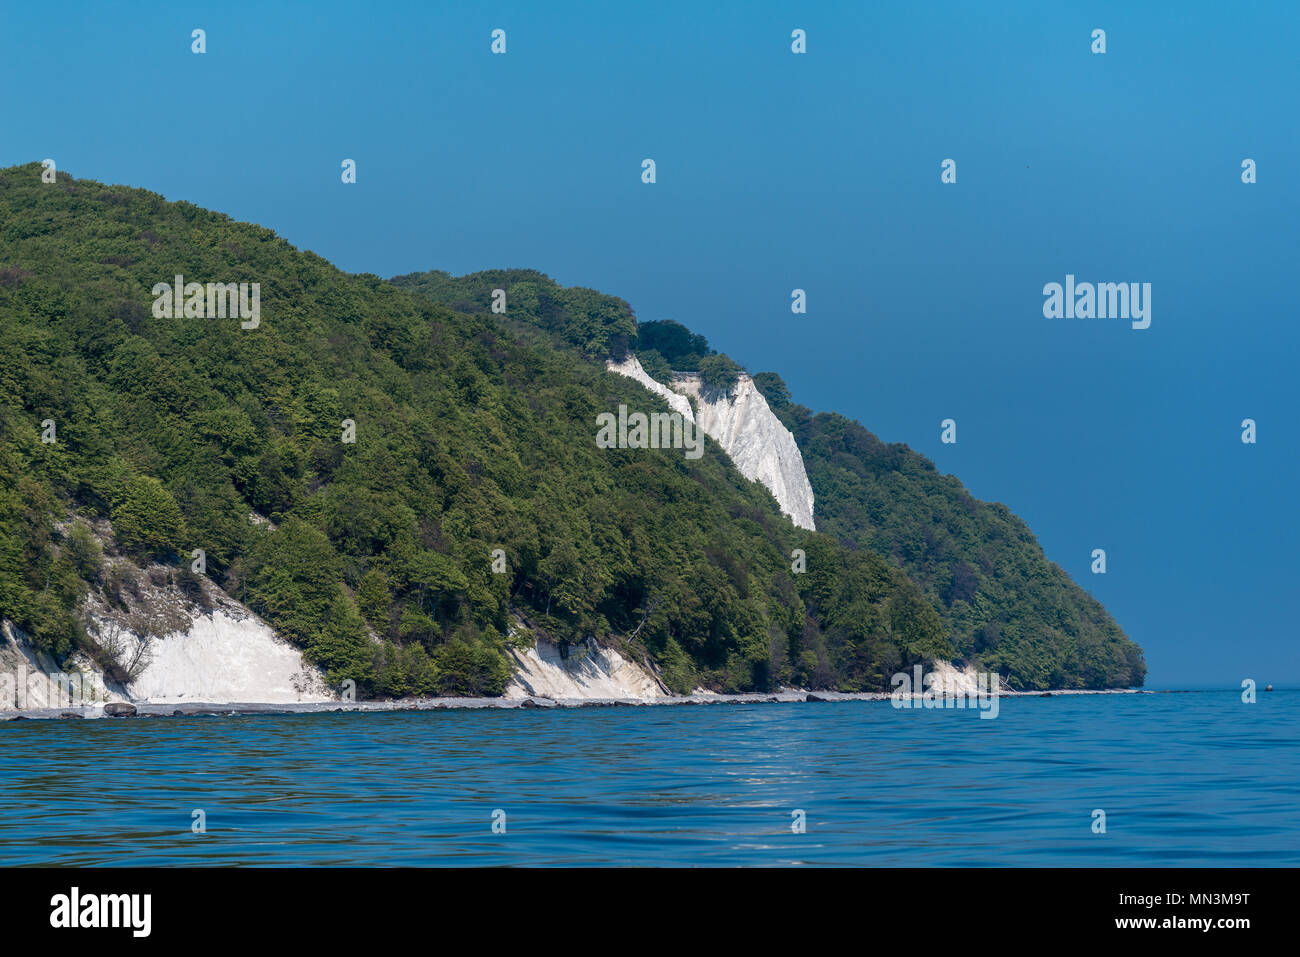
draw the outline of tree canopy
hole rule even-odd
[[[78,647],[78,605],[96,582],[96,560],[69,515],[111,520],[117,547],[140,560],[182,562],[201,547],[211,579],[259,613],[337,681],[355,680],[364,694],[499,694],[509,678],[507,648],[532,633],[565,644],[593,637],[656,664],[672,689],[752,690],[789,683],[846,690],[882,690],[893,670],[949,650],[976,656],[1028,687],[1128,684],[1141,655],[1098,606],[1044,559],[1027,530],[1001,506],[978,503],[911,453],[877,445],[859,425],[792,406],[782,409],[807,455],[824,535],[793,528],[764,488],[743,478],[713,442],[697,460],[670,449],[604,449],[594,443],[598,413],[662,405],[637,384],[603,369],[603,359],[650,345],[670,368],[716,355],[699,336],[637,320],[625,302],[590,290],[562,288],[538,272],[505,269],[458,278],[431,272],[388,283],[373,275],[349,275],[265,229],[146,191],[69,178],[42,184],[38,164],[0,170],[0,540],[0,611],[57,658]],[[151,288],[179,274],[194,282],[260,282],[261,323],[243,330],[238,320],[154,317]],[[920,505],[926,496],[940,497],[939,519]],[[495,289],[505,290],[506,313],[492,312]],[[57,426],[57,441],[41,441],[47,419]],[[796,571],[795,550],[807,553],[807,572]]]

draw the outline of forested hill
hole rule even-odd
[[[1127,637],[1104,608],[1043,553],[1030,529],[1003,504],[976,501],[954,476],[940,474],[931,461],[902,444],[884,444],[862,425],[835,413],[817,413],[795,403],[779,373],[759,372],[753,378],[771,406],[796,436],[814,492],[816,527],[850,549],[881,555],[919,586],[941,619],[958,657],[1010,676],[1014,685],[1026,688],[1141,686],[1147,671],[1140,648]],[[626,302],[606,296],[598,307],[594,291],[561,287],[545,276],[531,270],[493,270],[457,277],[438,271],[396,277],[393,282],[466,312],[488,312],[493,288],[504,289],[512,321],[542,329],[558,344],[595,359],[635,351],[647,372],[667,383],[671,370],[696,371],[722,379],[733,376],[739,365],[710,346],[706,338],[673,321],[634,322]]]
[[[337,681],[354,678],[365,694],[496,694],[508,679],[505,645],[543,635],[562,644],[591,635],[657,665],[673,689],[762,690],[784,683],[852,690],[885,688],[889,675],[913,662],[956,654],[935,583],[886,553],[792,527],[763,488],[744,480],[712,442],[698,460],[669,449],[601,449],[594,442],[596,415],[619,407],[659,408],[641,385],[607,372],[597,359],[636,346],[641,332],[627,303],[586,290],[562,290],[536,272],[537,313],[524,315],[525,289],[502,317],[469,302],[442,304],[371,275],[348,275],[264,229],[146,191],[69,178],[43,184],[37,163],[0,171],[0,583],[0,612],[57,659],[86,641],[82,612],[87,590],[113,591],[79,530],[85,521],[111,521],[114,549],[139,560],[175,564],[183,578],[195,549],[205,551],[207,576],[264,617]],[[1141,656],[1098,607],[1083,635],[1066,635],[1062,676],[1037,670],[1035,635],[1013,645],[1005,625],[980,652],[1023,687],[1128,685]],[[166,310],[154,288],[180,275],[185,283],[259,284],[257,321]],[[807,573],[792,572],[794,549],[807,553]]]

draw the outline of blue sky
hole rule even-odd
[[[1238,686],[1242,678],[1297,684],[1297,412],[1295,279],[1300,242],[1300,6],[1291,3],[1140,5],[1128,3],[578,3],[73,3],[0,9],[0,79],[8,93],[0,134],[0,166],[51,158],[74,176],[139,186],[259,223],[352,272],[394,273],[524,266],[628,299],[642,319],[677,318],[756,371],[780,371],[801,403],[854,416],[886,441],[908,442],[985,499],[1003,501],[1030,524],[1048,554],[1100,600],[1147,653],[1150,687]],[[1152,327],[1138,331],[1121,321],[1044,319],[1042,287],[1070,273],[1083,280],[1151,282]],[[958,421],[958,444],[940,445],[940,420]],[[790,313],[790,291],[808,290],[808,315]],[[1106,548],[1108,574],[1090,574],[1091,549]],[[1244,417],[1258,421],[1258,444],[1239,441]],[[342,159],[357,160],[358,183],[340,184]],[[807,55],[790,53],[792,29],[807,31]],[[507,54],[489,52],[492,29],[506,29]],[[192,29],[207,31],[207,54],[190,53]],[[641,160],[656,159],[658,183],[641,183]],[[1256,160],[1258,183],[1241,183],[1242,159]],[[939,182],[943,159],[957,161],[957,183]],[[1106,54],[1090,52],[1095,28],[1106,30]]]

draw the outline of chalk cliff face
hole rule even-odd
[[[60,667],[48,656],[29,643],[25,634],[8,620],[0,622],[0,712],[66,708],[84,704],[93,705],[125,697],[124,690],[111,682],[107,682],[85,654],[76,653]]]
[[[535,646],[522,651],[511,649],[509,653],[518,671],[504,693],[506,698],[520,698],[532,696],[559,699],[601,698],[608,699],[648,699],[666,696],[668,692],[658,680],[643,667],[625,658],[612,648],[600,648],[592,641],[570,647],[568,657],[563,657],[556,646],[544,640],[538,640]]]
[[[138,567],[122,559],[111,562],[119,575],[129,575],[133,584],[120,595],[121,604],[110,606],[101,592],[91,591],[83,609],[89,633],[105,659],[113,659],[118,669],[111,678],[84,652],[78,652],[60,667],[33,646],[11,622],[0,623],[0,711],[74,707],[121,700],[156,703],[265,703],[325,702],[337,699],[318,668],[306,662],[298,649],[276,635],[265,621],[206,581],[202,582],[202,600],[197,604],[172,583],[164,566]]]
[[[635,355],[629,354],[621,364],[609,359],[606,364],[608,369],[637,381],[650,391],[664,399],[672,409],[693,422],[695,418],[689,400],[651,377],[642,367]]]
[[[274,634],[265,622],[233,601],[230,607],[215,608],[209,613],[196,616],[185,629],[149,641],[150,661],[141,674],[126,687],[132,700],[160,703],[202,702],[207,703],[269,703],[320,702],[335,699],[318,670],[304,662],[299,650]]]
[[[760,482],[772,492],[782,510],[798,527],[815,530],[813,511],[814,498],[802,457],[792,434],[772,411],[750,377],[743,374],[729,394],[714,394],[704,389],[698,375],[676,374],[670,389],[649,376],[634,355],[629,355],[622,363],[606,362],[610,370],[634,379],[669,403],[673,409],[692,419],[708,436],[717,441],[744,477]],[[694,400],[695,410],[693,414],[686,397]]]
[[[118,596],[123,605],[111,607],[100,592],[91,592],[86,605],[88,628],[101,646],[112,647],[119,662],[139,661],[122,689],[131,700],[159,703],[201,702],[210,703],[279,703],[328,701],[335,699],[319,670],[306,662],[298,649],[280,637],[262,619],[204,579],[197,604],[173,583],[162,566],[152,566],[137,574],[129,563],[119,562],[136,580]]]

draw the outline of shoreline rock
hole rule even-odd
[[[118,702],[80,708],[31,709],[22,711],[0,711],[0,722],[19,720],[54,720],[73,717],[92,719],[116,716],[144,718],[231,717],[250,715],[278,715],[466,710],[543,710],[557,708],[631,707],[644,708],[696,705],[797,704],[806,703],[887,702],[892,698],[890,692],[862,692],[858,693],[783,691],[778,693],[718,694],[698,694],[649,698],[552,698],[535,695],[524,698],[430,698],[383,701],[274,703],[158,703],[138,702],[134,705]],[[1052,695],[1154,694],[1158,692],[1141,689],[1109,689],[1105,690],[1057,690]],[[1001,692],[999,697],[1042,697],[1043,691]]]

